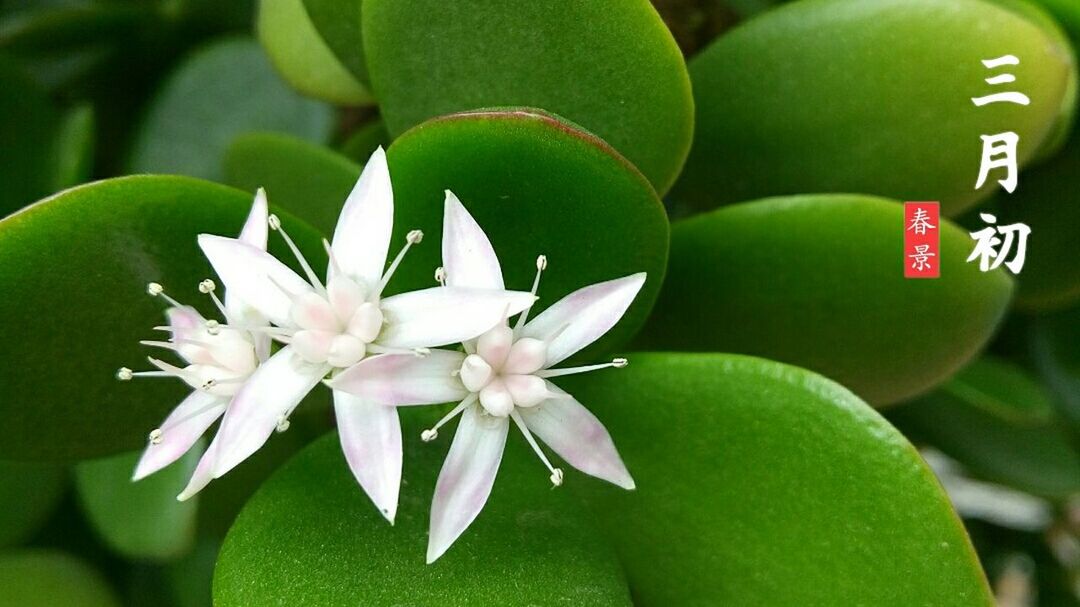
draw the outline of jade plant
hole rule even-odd
[[[5,354],[0,369],[0,604],[172,607],[290,605],[1080,605],[1080,255],[1080,137],[1075,126],[1080,13],[1069,0],[438,1],[432,0],[23,0],[0,6],[0,314]],[[905,205],[909,201],[938,201],[939,278],[905,279]],[[970,255],[986,219],[1031,227],[1023,269],[981,267]],[[1016,189],[978,183],[985,134],[1015,134]],[[1027,104],[972,104],[992,83],[984,61],[1002,55]]]

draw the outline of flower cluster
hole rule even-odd
[[[292,411],[321,381],[331,388],[342,450],[354,477],[386,519],[394,523],[402,468],[402,436],[396,407],[458,402],[451,412],[420,436],[425,442],[437,439],[439,428],[459,414],[462,418],[437,482],[431,512],[427,562],[437,560],[476,518],[490,494],[512,420],[547,468],[553,485],[562,485],[564,472],[549,461],[537,437],[574,468],[630,490],[635,486],[604,426],[583,405],[550,381],[559,376],[627,365],[626,358],[582,367],[555,367],[609,331],[627,310],[646,279],[641,273],[581,288],[529,319],[547,258],[537,257],[537,273],[530,292],[506,290],[498,258],[487,236],[453,193],[446,191],[442,246],[443,264],[435,273],[438,287],[384,297],[383,292],[411,246],[422,242],[422,232],[410,231],[401,250],[386,269],[394,213],[392,185],[382,148],[373,154],[344,205],[332,241],[323,241],[330,260],[323,283],[268,206],[261,189],[238,239],[202,234],[198,243],[226,288],[223,301],[210,279],[198,287],[213,300],[224,321],[208,319],[168,295],[154,282],[148,293],[168,300],[168,340],[142,343],[173,351],[187,366],[149,358],[157,370],[135,372],[123,367],[117,375],[122,381],[142,376],[180,378],[195,390],[150,435],[149,444],[135,471],[134,481],[156,472],[185,454],[219,417],[220,427],[179,499],[187,499],[255,453],[275,431],[286,432]],[[301,276],[266,252],[268,229],[279,233],[305,275]]]

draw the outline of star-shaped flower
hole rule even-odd
[[[135,372],[127,368],[120,369],[116,376],[124,381],[139,377],[177,377],[196,389],[173,410],[160,427],[151,432],[149,443],[134,472],[133,480],[138,481],[174,462],[189,450],[205,431],[224,414],[236,393],[261,362],[269,357],[270,339],[265,334],[233,329],[223,329],[219,321],[206,319],[194,308],[180,303],[165,293],[161,284],[150,283],[148,293],[165,299],[171,304],[167,310],[168,326],[158,328],[170,332],[169,341],[145,341],[144,344],[174,351],[188,365],[179,367],[155,358],[149,360],[159,370]],[[211,296],[229,325],[262,324],[266,320],[231,293],[226,293],[223,302],[216,296],[214,282],[206,280],[199,285],[200,291]],[[264,191],[260,190],[239,237],[248,246],[265,251],[267,240],[267,204]],[[179,497],[184,500],[206,485],[213,477],[205,455],[187,487]]]
[[[427,356],[428,348],[475,338],[508,313],[516,313],[532,305],[535,295],[491,287],[438,287],[386,297],[382,293],[411,245],[421,242],[421,231],[409,232],[405,245],[384,273],[393,221],[393,193],[385,154],[380,147],[372,156],[342,209],[332,243],[324,241],[330,260],[325,286],[272,214],[269,219],[271,229],[278,230],[304,270],[306,280],[261,249],[238,240],[202,234],[198,242],[226,287],[263,314],[275,326],[258,328],[287,345],[262,364],[234,396],[211,450],[215,452],[214,477],[220,477],[259,449],[276,429],[284,429],[295,406],[324,378],[350,368],[371,355],[392,353],[415,357]],[[396,410],[354,394],[334,390],[335,409],[342,447],[353,474],[384,516],[392,523],[396,512],[402,460],[400,426]]]
[[[548,469],[553,485],[562,485],[563,471],[553,467],[534,437],[538,437],[573,467],[629,490],[635,485],[603,424],[578,401],[549,381],[555,377],[628,364],[620,357],[608,363],[560,369],[552,368],[606,334],[622,317],[645,282],[645,273],[641,273],[585,287],[563,298],[530,321],[525,308],[512,329],[506,320],[511,311],[476,339],[463,342],[464,353],[437,349],[423,359],[393,354],[373,357],[338,375],[331,383],[335,388],[372,402],[397,405],[417,405],[461,401],[451,412],[421,436],[427,442],[435,439],[441,426],[460,413],[460,424],[437,482],[432,507],[427,562],[436,561],[476,518],[489,496],[500,463],[511,419]],[[448,190],[445,205],[443,247],[444,269],[437,273],[445,288],[504,289],[501,267],[488,238],[457,198]],[[532,291],[535,295],[547,260],[540,256]]]

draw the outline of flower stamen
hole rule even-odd
[[[116,376],[119,381],[129,381],[135,378],[150,378],[173,377],[173,375],[164,371],[134,371],[126,367],[122,367],[117,371]]]
[[[310,283],[315,289],[324,294],[326,293],[326,289],[306,259],[284,229],[278,216],[274,214],[268,215],[268,225],[270,229],[279,233],[305,273]]]
[[[412,245],[420,243],[423,238],[423,232],[420,230],[411,230],[406,236],[406,244],[399,252],[384,275],[377,288],[374,298],[377,300],[387,285],[406,254]]]
[[[439,266],[435,271],[434,276],[435,280],[439,283],[439,285],[444,287],[446,286],[447,274],[445,269],[443,266]]]
[[[163,287],[160,283],[150,282],[147,287],[147,293],[154,298],[159,296],[166,300],[172,306],[180,308],[187,307],[166,293],[165,292]]]
[[[434,440],[438,437],[438,429],[447,423],[463,411],[467,407],[475,403],[479,398],[477,393],[471,393],[433,426],[432,428],[422,431],[421,436],[422,441],[426,442],[430,442]]]
[[[531,290],[531,294],[536,297],[542,273],[547,268],[548,262],[545,255],[539,255],[536,260],[536,266],[537,270]],[[523,311],[519,317],[514,329],[515,334],[520,332],[527,320],[532,307],[531,305]]]
[[[616,358],[611,361],[612,362],[560,369],[544,369],[536,372],[535,375],[542,378],[550,378],[582,373],[608,368],[623,368],[627,366],[629,361],[625,358]]]
[[[530,445],[543,463],[549,470],[551,474],[549,478],[555,487],[561,486],[563,481],[563,470],[553,467],[548,459],[541,449],[519,413],[515,408],[510,414],[515,423],[521,431]]]

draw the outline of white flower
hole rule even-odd
[[[247,301],[276,326],[260,328],[287,345],[260,366],[235,395],[211,451],[215,451],[214,477],[220,477],[260,448],[275,430],[287,427],[289,416],[305,395],[329,373],[338,373],[374,354],[426,355],[429,347],[445,345],[476,337],[508,313],[518,313],[536,300],[532,294],[493,288],[438,287],[386,297],[381,294],[411,245],[421,242],[422,232],[410,231],[405,245],[384,273],[392,231],[393,197],[390,176],[383,150],[379,148],[372,156],[342,209],[332,243],[324,242],[330,258],[325,287],[273,215],[269,219],[271,228],[279,231],[303,268],[307,281],[267,253],[238,240],[202,234],[198,242],[228,290]],[[396,410],[356,395],[334,390],[335,410],[344,453],[355,477],[385,517],[392,523],[396,512],[401,470],[401,431]]]
[[[460,413],[462,418],[437,483],[432,506],[427,563],[437,560],[476,518],[489,496],[501,459],[511,419],[550,472],[550,480],[557,486],[563,482],[563,471],[553,467],[533,436],[538,437],[575,468],[629,490],[635,486],[606,429],[592,413],[549,380],[555,377],[628,364],[621,357],[603,364],[561,369],[552,368],[607,333],[625,313],[645,281],[644,272],[582,288],[557,302],[529,322],[526,308],[512,329],[504,319],[474,340],[463,342],[465,353],[436,349],[423,359],[397,355],[375,356],[338,375],[331,383],[334,387],[370,401],[398,405],[417,405],[461,401],[451,412],[421,436],[426,442],[437,438],[438,428]],[[451,288],[504,289],[500,264],[486,235],[453,194],[446,192],[443,246],[444,267],[436,275]],[[533,291],[535,295],[547,259],[539,257]]]
[[[165,293],[161,285],[152,282],[148,288],[149,295],[163,297],[172,305],[167,309],[168,327],[158,327],[171,333],[168,341],[145,341],[141,343],[174,351],[188,365],[179,367],[153,357],[148,360],[160,370],[135,372],[125,368],[118,370],[117,377],[124,381],[139,377],[178,377],[196,389],[173,410],[160,427],[151,432],[149,443],[134,472],[133,480],[138,481],[174,462],[190,449],[203,433],[225,412],[233,397],[247,379],[269,355],[270,341],[266,335],[225,328],[216,320],[207,320],[192,307],[181,304]],[[224,303],[216,297],[214,282],[207,280],[198,285],[200,290],[211,297],[229,324],[263,324],[264,320],[230,292],[225,294]],[[265,250],[267,238],[267,205],[264,192],[260,189],[239,238],[250,247]],[[180,499],[185,499],[206,485],[213,477],[205,455]]]

